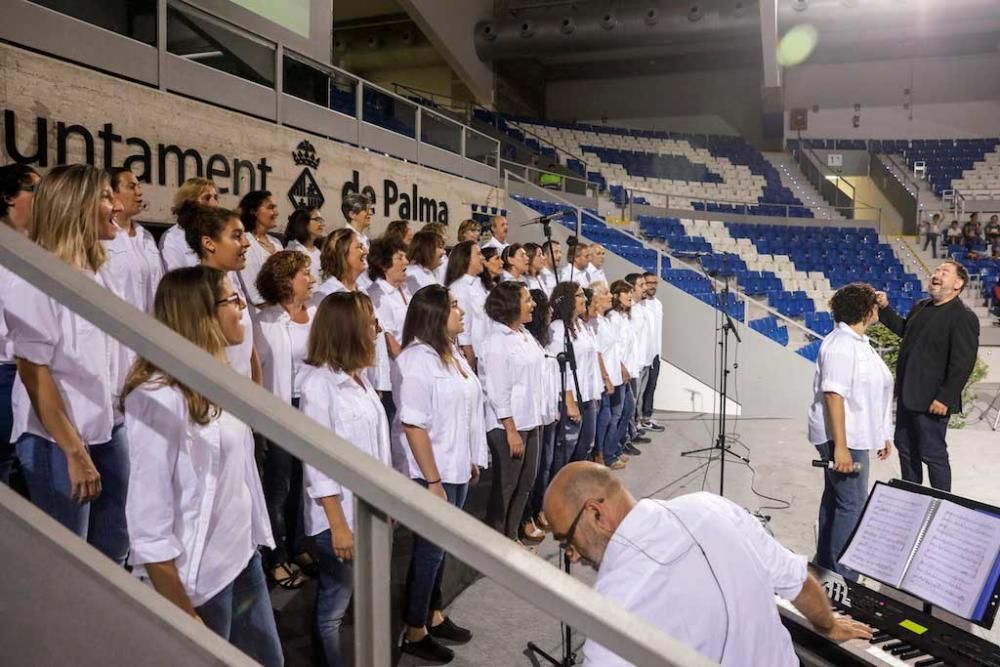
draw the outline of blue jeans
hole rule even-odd
[[[17,451],[33,503],[64,526],[86,540],[93,546],[119,564],[124,565],[128,553],[129,541],[125,511],[129,472],[129,457],[124,424],[113,428],[111,441],[103,444],[88,446],[88,451],[101,479],[101,492],[97,499],[89,503],[80,504],[72,500],[67,459],[61,449],[53,442],[32,434],[24,434],[17,441]]]
[[[598,406],[597,401],[591,401],[578,403],[581,418],[579,422],[572,422],[562,407],[557,430],[551,475],[552,477],[568,463],[586,459],[593,445],[596,433],[597,411]]]
[[[16,364],[0,364],[0,483],[10,485],[11,476],[16,466],[17,459],[14,444],[10,442],[10,437],[13,426],[12,401],[12,390],[16,373]]]
[[[353,562],[339,560],[333,551],[331,531],[328,529],[312,537],[318,555],[319,577],[315,608],[315,631],[322,649],[323,664],[327,667],[340,667],[344,664],[341,653],[340,630],[345,613],[351,600],[353,589]]]
[[[595,445],[602,454],[606,465],[610,465],[615,462],[620,454],[620,449],[614,437],[617,433],[618,427],[622,414],[625,391],[625,384],[615,386],[613,394],[603,394],[601,401],[601,407],[598,413],[596,428]]]
[[[609,437],[611,441],[607,446],[614,449],[614,454],[613,458],[616,459],[620,456],[627,441],[631,441],[631,436],[629,432],[629,426],[634,418],[635,402],[635,397],[633,385],[635,380],[622,384],[622,407],[621,414],[616,426],[609,427]]]
[[[446,555],[444,551],[418,534],[414,533],[412,554],[406,581],[406,606],[403,620],[408,626],[416,628],[427,626],[432,611],[441,610],[443,606],[441,591],[441,585],[445,564]],[[468,484],[445,484],[443,486],[449,502],[460,509],[464,507],[468,490]],[[414,480],[426,488],[425,480]]]
[[[265,667],[280,667],[283,663],[283,654],[259,553],[255,552],[246,566],[232,582],[196,610],[206,626]]]
[[[857,581],[858,575],[852,570],[836,562],[840,556],[861,515],[868,493],[869,450],[848,449],[853,461],[862,463],[861,471],[849,474],[842,474],[828,469],[824,470],[825,483],[819,509],[817,550],[815,560],[816,564],[829,570],[835,571],[851,581]],[[815,446],[821,458],[833,460],[833,442],[828,442]]]

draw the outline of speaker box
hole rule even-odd
[[[804,131],[808,129],[808,110],[804,108],[799,108],[790,110],[789,121],[789,131]]]

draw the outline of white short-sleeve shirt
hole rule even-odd
[[[543,374],[545,353],[530,334],[523,328],[516,331],[505,325],[496,323],[482,345],[482,353],[478,358],[478,370],[486,396],[486,430],[502,428],[499,419],[512,418],[518,431],[525,431],[543,425],[545,407]]]
[[[415,294],[420,289],[425,286],[435,284],[441,284],[435,272],[432,270],[417,264],[411,264],[406,267],[406,284],[411,294]]]
[[[623,312],[613,311],[607,316],[614,329],[615,335],[618,342],[617,352],[621,363],[632,378],[637,378],[641,369],[637,364],[637,357],[635,350],[637,343],[633,320]]]
[[[892,418],[893,379],[889,369],[870,343],[868,337],[859,334],[842,322],[824,340],[820,348],[814,379],[814,400],[809,410],[808,418],[810,443],[816,445],[831,441],[834,435],[827,430],[824,399],[824,392],[838,393],[844,400],[847,444],[850,449],[864,450],[879,449],[894,438]]]
[[[386,334],[391,334],[401,346],[402,335],[406,314],[411,296],[406,286],[394,287],[384,279],[379,279],[369,287],[368,293],[371,298],[379,321]],[[381,336],[377,347],[376,364],[371,377],[377,391],[392,391],[391,370],[393,362],[390,357],[386,338]]]
[[[563,266],[559,272],[559,282],[575,282],[582,287],[589,287],[590,283],[586,267],[584,270],[576,269],[572,263]]]
[[[485,338],[488,330],[488,318],[485,311],[485,302],[488,294],[479,276],[465,275],[456,280],[449,286],[449,290],[465,314],[464,321],[464,331],[458,335],[458,344],[465,346],[472,346],[478,355],[477,349]]]
[[[600,374],[597,341],[590,329],[581,321],[577,319],[576,337],[572,339],[572,343],[577,367],[576,379],[581,393],[577,398],[580,402],[588,402],[600,398],[603,390],[603,381]],[[550,327],[551,340],[548,351],[553,356],[565,350],[565,324],[560,320],[554,320]],[[571,372],[567,372],[567,389],[576,397],[576,389]]]
[[[185,237],[185,230],[175,223],[160,236],[160,249],[165,271],[169,271],[179,268],[198,266],[199,260],[197,253],[189,246]]]
[[[293,240],[288,243],[286,250],[296,250],[311,257],[310,272],[318,283],[321,281],[321,268],[320,264],[321,258],[321,248],[314,246],[310,249],[297,241]]]
[[[241,321],[244,327],[244,339],[242,343],[226,347],[225,352],[228,361],[233,370],[247,377],[252,377],[252,356],[254,348],[254,326],[252,309],[246,293],[242,287],[240,274],[236,270],[228,273],[228,278],[235,291],[239,293],[248,305],[243,309]]]
[[[799,665],[789,633],[782,625],[774,599],[775,594],[790,601],[797,597],[807,576],[806,558],[789,552],[765,532],[759,522],[740,507],[721,497],[702,492],[682,496],[666,501],[642,499],[630,511],[610,539],[598,572],[594,589],[648,621],[667,634],[726,667],[746,666],[791,667]],[[620,667],[631,664],[591,640],[584,645],[587,667]]]
[[[621,361],[618,350],[619,346],[616,337],[616,328],[607,316],[602,315],[593,319],[588,323],[597,338],[598,350],[602,356],[606,370],[613,386],[620,386],[623,382],[621,368]]]
[[[257,278],[266,260],[273,254],[267,250],[253,234],[244,235],[249,241],[249,246],[246,253],[246,264],[241,273],[244,280],[249,303],[255,306],[261,306],[264,301],[259,292],[256,285]],[[275,246],[277,252],[284,249],[279,240],[273,237],[269,237],[270,242]]]
[[[273,305],[263,309],[255,316],[255,341],[263,375],[263,386],[287,403],[299,395],[300,375],[303,360],[306,356],[309,333],[317,309],[313,304],[306,307],[308,321],[303,324],[296,323],[281,305]]]

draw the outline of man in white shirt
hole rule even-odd
[[[503,216],[498,215],[493,217],[491,224],[491,236],[490,240],[482,244],[480,248],[487,248],[491,247],[496,248],[499,254],[509,245],[506,241],[508,230],[508,220]]]
[[[724,666],[757,665],[776,667],[800,665],[790,637],[780,620],[774,595],[790,601],[812,624],[816,631],[833,641],[872,636],[868,626],[834,614],[821,584],[807,572],[805,557],[791,553],[766,533],[756,519],[732,502],[709,493],[693,493],[666,501],[647,499],[637,502],[611,470],[592,462],[573,462],[562,469],[551,482],[543,506],[555,537],[573,562],[583,561],[598,571],[595,589],[678,640]],[[623,666],[631,664],[591,640],[584,645],[587,667]]]
[[[582,287],[589,287],[590,283],[587,272],[590,256],[589,247],[584,243],[579,242],[569,246],[568,257],[568,264],[559,271],[559,282],[575,282]]]
[[[606,253],[604,247],[599,244],[594,244],[590,246],[589,263],[587,270],[588,285],[599,281],[607,283],[607,277],[603,269],[603,265]]]
[[[550,296],[557,283],[556,271],[562,260],[562,253],[560,241],[555,240],[545,242],[542,246],[542,252],[545,258],[545,264],[539,273],[539,279],[546,294]],[[552,263],[554,258],[554,266]]]
[[[656,423],[652,418],[654,406],[654,399],[660,368],[660,356],[662,352],[663,310],[661,302],[656,298],[658,283],[656,273],[646,271],[643,275],[646,298],[643,303],[651,323],[651,338],[649,342],[649,358],[651,362],[646,388],[642,395],[637,401],[640,407],[640,424],[642,428],[659,432],[665,430],[663,426]]]

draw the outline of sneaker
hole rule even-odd
[[[647,421],[643,423],[643,427],[654,432],[661,432],[665,431],[665,427],[662,426],[651,421]]]
[[[626,463],[619,459],[614,462],[608,466],[609,469],[614,470],[620,470],[626,468]]]
[[[429,635],[436,639],[450,642],[458,644],[463,644],[469,642],[472,638],[472,632],[453,623],[449,617],[445,617],[444,621],[436,626],[427,626]]]
[[[642,451],[633,445],[634,444],[629,443],[624,447],[624,451],[628,454],[634,456],[642,455]]]
[[[641,444],[650,443],[651,439],[648,437],[643,436],[639,436],[632,439],[632,443],[637,443]]]
[[[402,653],[412,655],[424,661],[430,662],[434,664],[446,664],[451,662],[454,658],[454,652],[449,648],[439,643],[435,638],[428,634],[418,641],[407,641],[404,635],[400,648]]]

